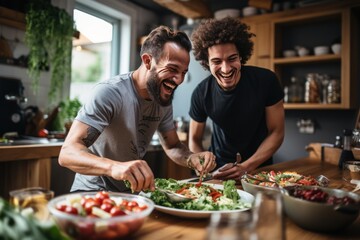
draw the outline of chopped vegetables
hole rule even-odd
[[[315,178],[311,176],[305,176],[293,171],[286,171],[282,172],[278,171],[279,172],[272,171],[266,172],[268,171],[262,171],[262,172],[252,175],[251,178],[245,178],[248,182],[256,185],[270,187],[274,187],[281,186],[281,187],[293,185],[304,185],[308,186],[313,185],[319,185]],[[257,180],[254,179],[259,179]]]
[[[250,203],[242,202],[236,188],[234,180],[224,181],[224,189],[216,189],[210,184],[204,184],[182,183],[172,179],[166,179],[158,178],[154,180],[157,188],[168,190],[193,198],[191,201],[184,203],[178,203],[170,202],[165,194],[157,190],[151,193],[150,197],[156,204],[167,207],[180,209],[205,211],[228,210],[237,210],[251,207]]]

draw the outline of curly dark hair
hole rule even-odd
[[[253,51],[254,42],[250,39],[256,35],[250,32],[249,33],[250,27],[244,23],[241,22],[239,18],[226,17],[220,20],[214,19],[206,19],[202,21],[192,34],[191,38],[193,45],[193,52],[196,60],[198,60],[205,70],[209,70],[208,59],[208,48],[214,45],[220,44],[231,43],[235,44],[241,58],[241,63],[245,64],[251,56]]]
[[[141,48],[140,52],[140,56],[145,52],[150,54],[154,57],[156,62],[158,61],[162,54],[165,43],[170,42],[174,42],[176,43],[189,52],[191,51],[191,42],[188,36],[184,32],[180,31],[175,31],[170,28],[166,26],[159,26],[151,31],[145,40]]]

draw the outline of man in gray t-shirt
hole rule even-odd
[[[216,168],[215,157],[211,152],[192,153],[179,139],[173,122],[172,103],[173,94],[177,86],[181,84],[187,71],[190,58],[191,43],[185,33],[172,30],[164,26],[160,26],[152,31],[144,42],[140,52],[142,63],[139,68],[132,72],[120,75],[96,85],[89,100],[80,110],[66,138],[60,153],[59,160],[60,165],[77,172],[71,191],[103,190],[114,191],[126,191],[123,180],[129,181],[133,191],[154,190],[154,176],[146,161],[141,160],[145,154],[154,133],[158,131],[162,145],[167,155],[176,163],[182,166],[191,168],[201,173],[206,173]]]

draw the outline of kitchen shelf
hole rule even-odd
[[[26,25],[25,14],[14,10],[3,7],[0,6],[0,25],[4,25],[8,26],[22,30],[24,30],[26,29]]]
[[[281,58],[277,58],[273,59],[273,64],[280,65],[284,65],[302,63],[307,63],[320,62],[337,61],[341,61],[341,56],[338,54],[325,54],[327,55],[311,56],[297,57]]]
[[[304,109],[338,109],[342,108],[341,104],[331,104],[313,103],[284,103],[284,108],[287,109],[295,109],[299,110]]]

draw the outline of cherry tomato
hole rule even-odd
[[[131,201],[126,205],[131,208],[139,206],[137,205],[139,204],[135,201]]]
[[[110,212],[111,216],[119,216],[126,215],[126,214],[119,206],[115,206],[111,208]]]
[[[86,236],[90,237],[94,234],[95,230],[95,224],[93,223],[84,222],[80,222],[78,224],[77,223],[78,229],[82,236]]]
[[[67,206],[68,205],[59,205],[61,206],[57,206],[56,208],[61,211],[65,212],[65,210]]]
[[[97,192],[95,196],[95,199],[98,200],[99,200],[100,204],[102,203],[104,199],[109,199],[110,197],[109,198],[109,193],[105,191],[100,191],[102,192]]]
[[[92,208],[95,206],[96,207],[100,207],[100,204],[96,200],[92,198],[87,198],[89,199],[86,199],[84,206],[84,208],[88,215],[89,214],[92,212]]]
[[[49,132],[48,131],[47,129],[40,129],[38,132],[38,136],[41,137],[47,137]]]
[[[123,199],[121,203],[118,205],[126,207],[127,206],[129,201],[125,199]]]
[[[78,211],[77,208],[67,205],[64,210],[64,212],[75,215],[78,215]]]
[[[117,238],[119,238],[127,236],[130,232],[130,230],[128,226],[124,223],[114,223],[109,225],[109,229],[114,230],[116,233],[117,231]]]
[[[113,205],[109,203],[103,202],[100,207],[101,209],[107,212],[111,212],[110,211],[113,207],[115,205]]]
[[[116,205],[115,201],[109,198],[108,199],[104,199],[102,203],[102,204],[106,204],[104,203],[109,204],[110,204],[114,206]]]

